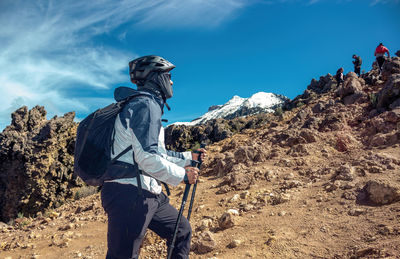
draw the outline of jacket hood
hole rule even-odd
[[[134,89],[127,87],[119,87],[115,89],[114,94],[114,98],[117,102],[122,100],[128,97],[138,95],[140,94],[140,92]]]
[[[132,88],[128,87],[119,87],[115,89],[114,94],[114,98],[117,102],[122,100],[128,97],[139,95],[147,95],[152,97],[158,102],[162,109],[163,109],[164,105],[164,102],[161,98],[151,91],[146,89],[136,90]]]

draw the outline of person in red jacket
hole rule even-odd
[[[376,58],[379,68],[380,72],[382,69],[382,67],[385,61],[385,54],[386,52],[389,59],[390,57],[389,50],[382,44],[384,43],[380,43],[377,47],[375,51],[375,54]]]

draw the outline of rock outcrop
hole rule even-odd
[[[73,122],[75,114],[71,112],[61,117],[55,117],[50,120],[46,120],[46,112],[43,106],[36,106],[30,110],[25,106],[15,111],[12,115],[12,123],[0,135],[0,221],[8,221],[22,215],[26,216],[33,215],[47,208],[59,206],[67,198],[72,196],[72,188],[83,184],[73,176],[73,157],[77,124]]]
[[[343,83],[336,91],[337,96],[339,96],[345,105],[349,105],[354,103],[362,98],[366,98],[367,94],[363,92],[363,88],[365,87],[365,81],[361,78],[360,78],[353,72],[349,72],[346,76],[345,80]]]
[[[204,143],[209,144],[220,141],[246,129],[254,129],[260,127],[269,121],[277,119],[271,114],[264,113],[266,114],[262,114],[245,117],[236,118],[231,120],[223,119],[215,119],[208,122],[206,124],[193,126],[179,125],[170,125],[165,130],[165,144],[170,150],[182,151],[198,147],[199,143]]]

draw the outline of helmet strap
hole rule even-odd
[[[164,103],[168,110],[169,112],[171,109],[169,105],[168,105],[166,101],[164,101]]]

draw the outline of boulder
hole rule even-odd
[[[335,180],[350,181],[354,180],[354,167],[348,164],[344,164],[346,165],[341,165],[336,171],[333,179]]]
[[[387,108],[392,105],[392,107],[393,109],[394,107],[393,106],[397,106],[396,104],[394,105],[391,104],[397,102],[400,97],[400,74],[396,74],[391,76],[390,77],[383,88],[378,92],[377,97],[377,108]]]
[[[254,147],[250,146],[241,146],[243,147],[239,147],[234,154],[236,162],[241,163],[245,163],[253,160],[256,154],[256,151]]]
[[[354,72],[349,72],[346,76],[346,78],[344,82],[336,91],[336,95],[342,98],[342,100],[346,101],[345,105],[346,104],[350,104],[354,103],[357,99],[362,97],[364,95],[363,91],[362,86],[364,82],[360,80]],[[346,96],[347,98],[345,99]]]
[[[392,181],[392,182],[381,181],[375,180],[370,180],[372,181],[368,181],[364,188],[370,201],[377,205],[381,205],[390,204],[394,202],[400,201],[400,188],[399,184],[396,183]]]
[[[238,220],[239,213],[237,210],[231,209],[229,210],[228,210],[219,218],[218,222],[221,229],[225,229],[230,228],[236,225]]]
[[[251,185],[253,185],[255,181],[254,175],[249,173],[246,173],[247,170],[242,170],[240,169],[245,167],[241,164],[237,164],[232,168],[234,168],[232,172],[228,175],[226,177],[223,183],[228,185],[236,190],[242,190],[249,189]]]
[[[384,80],[388,79],[391,76],[396,74],[400,74],[400,57],[387,58],[382,68],[382,76]]]
[[[193,249],[199,254],[203,254],[208,253],[214,250],[215,249],[217,244],[216,243],[213,233],[212,233],[209,231],[205,231],[201,233],[200,234],[198,238],[194,243],[193,245]]]
[[[242,241],[238,239],[235,239],[233,240],[229,243],[227,247],[230,248],[235,248],[239,246],[242,242]]]

